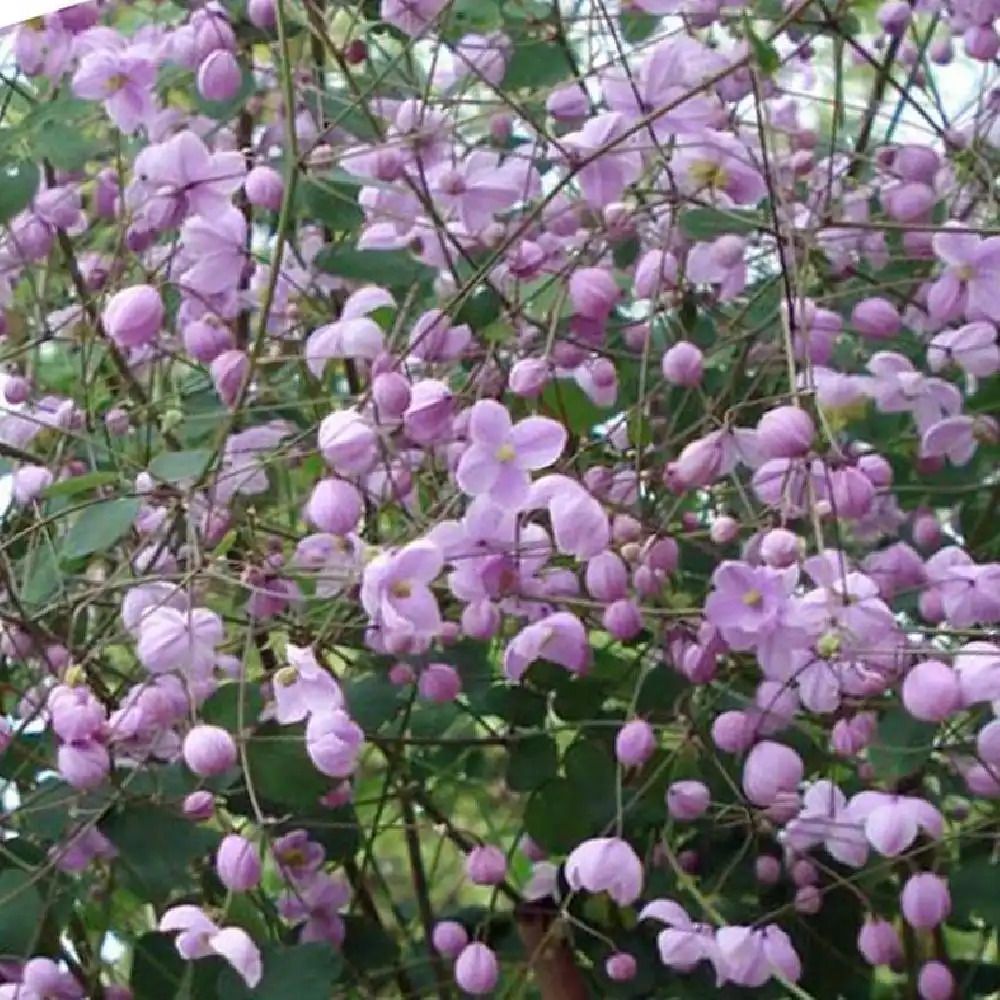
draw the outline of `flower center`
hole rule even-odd
[[[302,850],[298,848],[290,848],[282,852],[279,860],[285,865],[289,867],[300,867],[305,863],[306,859]]]
[[[728,179],[725,169],[719,164],[708,160],[694,162],[689,171],[691,179],[701,187],[725,189]]]
[[[973,279],[975,271],[972,265],[966,264],[957,267],[955,272],[956,276],[960,281],[967,282]]]
[[[123,89],[127,83],[127,77],[123,74],[119,73],[111,76],[108,81],[108,87],[113,92],[117,92]]]
[[[400,580],[391,585],[390,592],[393,597],[399,599],[406,599],[410,597],[412,593],[412,588],[410,582],[405,580]]]
[[[278,670],[275,676],[275,682],[282,687],[289,687],[295,684],[299,677],[298,670],[292,666],[287,666]]]
[[[839,635],[832,631],[824,634],[819,638],[816,644],[816,649],[817,653],[821,658],[829,660],[834,658],[840,653],[842,643]]]
[[[498,448],[495,454],[496,460],[504,463],[513,461],[516,456],[516,452],[513,446],[509,443],[505,443]]]
[[[761,605],[763,600],[761,592],[756,589],[751,589],[744,594],[742,598],[743,604],[749,607],[756,607]]]

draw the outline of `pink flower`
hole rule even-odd
[[[184,740],[182,750],[184,761],[192,772],[204,778],[222,774],[236,764],[238,753],[235,743],[229,733],[220,727],[209,725],[199,725],[191,729]]]
[[[176,946],[181,957],[187,960],[194,960],[215,954],[225,959],[244,980],[251,989],[256,987],[263,975],[260,952],[251,938],[242,928],[231,927],[219,929],[199,908],[192,905],[181,905],[169,909],[163,914],[158,927],[159,931],[165,933],[177,931]]]
[[[441,626],[440,610],[430,585],[443,568],[443,554],[437,546],[427,541],[416,541],[396,552],[384,553],[376,557],[365,569],[361,589],[361,602],[373,625],[389,633],[430,639],[439,633]]]
[[[951,911],[951,899],[946,880],[930,872],[922,872],[908,877],[901,894],[901,908],[904,919],[913,927],[919,930],[929,930],[935,928],[947,918]]]
[[[196,80],[198,91],[206,100],[220,102],[233,100],[239,92],[243,81],[243,74],[238,61],[231,51],[224,49],[217,49],[207,55],[199,67]]]
[[[677,821],[688,822],[698,819],[706,812],[710,804],[711,798],[709,789],[705,784],[699,781],[679,781],[671,784],[667,790],[666,799],[668,811],[671,817]]]
[[[907,710],[914,718],[929,722],[941,722],[962,706],[962,699],[959,675],[950,667],[941,661],[928,660],[917,664],[907,673],[902,690],[902,701]]]
[[[968,324],[957,329],[941,331],[930,340],[927,352],[927,364],[932,372],[940,372],[953,363],[968,375],[984,378],[1000,372],[1000,349],[997,345],[997,330],[991,323],[981,321]]]
[[[576,847],[566,860],[565,874],[569,887],[577,891],[585,890],[591,893],[605,892],[620,906],[630,906],[641,896],[644,880],[642,863],[630,845],[621,839],[608,837],[588,840]]]
[[[116,293],[107,304],[102,317],[105,330],[119,347],[129,349],[153,342],[160,330],[165,314],[163,302],[158,291],[150,285],[135,285]]]
[[[325,708],[310,714],[306,727],[305,739],[307,754],[319,773],[336,778],[346,778],[353,774],[357,766],[357,759],[363,746],[364,736],[363,731],[343,710]]]
[[[661,368],[664,378],[672,384],[688,388],[692,388],[698,385],[701,381],[703,373],[703,354],[697,346],[687,341],[680,341],[669,348],[664,354],[661,360]]]
[[[806,411],[799,407],[789,405],[777,407],[765,413],[758,422],[756,440],[758,451],[767,459],[801,457],[809,452],[815,436],[815,427],[811,418]]]
[[[250,373],[251,362],[249,356],[243,351],[234,349],[223,351],[211,361],[210,369],[213,385],[222,403],[229,408],[235,407],[241,397]]]
[[[261,876],[261,864],[257,850],[252,843],[245,838],[236,834],[231,834],[224,837],[216,852],[216,871],[222,884],[231,891],[244,892],[254,888],[259,884]]]
[[[652,756],[657,744],[656,735],[649,723],[641,719],[634,719],[622,726],[616,736],[615,746],[616,758],[623,765],[627,767],[640,767]]]
[[[275,702],[275,718],[280,724],[285,725],[302,721],[314,712],[320,712],[343,707],[343,697],[339,686],[330,674],[321,668],[310,648],[287,644],[286,651],[289,664],[278,670],[274,676],[273,691]]]
[[[180,671],[195,677],[204,677],[210,675],[218,659],[216,649],[224,641],[224,629],[220,616],[208,609],[178,610],[172,607],[160,607],[151,611],[141,619],[137,651],[140,662],[153,674]]]
[[[569,151],[571,164],[582,163],[575,175],[587,203],[598,209],[611,202],[619,201],[627,186],[638,180],[642,173],[642,159],[634,134],[625,139],[621,138],[629,126],[626,120],[621,114],[609,113],[590,118],[579,131],[562,137],[561,143]]]
[[[377,439],[375,431],[357,411],[348,409],[336,411],[327,416],[321,423],[318,432],[319,449],[328,465],[341,475],[350,475],[369,471],[377,459]]]
[[[463,925],[455,921],[445,920],[435,924],[432,934],[432,942],[435,950],[447,957],[454,958],[468,945],[468,933]]]
[[[946,457],[952,465],[960,467],[969,463],[974,456],[980,442],[996,443],[998,436],[998,428],[995,419],[984,415],[959,415],[944,418],[928,426],[921,437],[920,448],[920,456],[924,458]]]
[[[589,646],[586,629],[576,616],[568,612],[557,612],[525,627],[508,643],[504,656],[504,674],[510,681],[518,682],[533,662],[542,659],[558,664],[573,673],[582,672],[589,662]]]
[[[705,959],[717,960],[717,950],[712,930],[708,925],[692,922],[689,916],[679,904],[670,899],[658,899],[648,904],[640,911],[639,920],[655,919],[668,926],[658,934],[657,943],[661,961],[666,966],[683,973],[690,972]]]
[[[766,195],[767,189],[759,170],[753,165],[747,147],[732,134],[708,131],[695,140],[681,141],[671,160],[671,173],[682,192],[689,195],[708,193],[709,197],[723,192],[731,203],[739,205],[754,205]]]
[[[548,467],[561,455],[566,442],[566,431],[560,423],[543,417],[529,417],[514,425],[506,408],[493,400],[480,400],[470,410],[469,431],[470,444],[462,455],[455,473],[457,483],[464,492],[472,496],[486,495],[502,507],[516,509],[522,507],[529,496],[531,481],[530,472]]]
[[[157,74],[155,65],[143,55],[100,48],[89,53],[82,58],[71,84],[74,95],[83,99],[103,101],[110,118],[123,133],[132,134],[147,121],[154,109],[154,89]]]
[[[852,798],[848,807],[848,813],[855,822],[864,822],[865,837],[879,853],[887,857],[896,857],[908,849],[922,832],[929,839],[940,839],[944,832],[944,820],[937,809],[923,800],[915,797],[890,795],[885,793],[870,791],[859,793]]]
[[[210,216],[195,216],[185,223],[181,232],[181,244],[186,256],[192,263],[179,278],[183,287],[201,295],[207,296],[231,291],[237,287],[246,261],[246,222],[241,212],[229,205],[218,209]]]
[[[941,323],[953,322],[964,314],[968,320],[988,319],[1000,322],[1000,301],[996,294],[997,283],[1000,279],[1000,237],[982,238],[974,234],[953,232],[946,229],[934,234],[933,247],[938,258],[946,265],[943,273],[930,287],[927,298],[928,312],[932,319]]]
[[[467,234],[479,234],[494,221],[495,216],[510,209],[531,194],[521,170],[514,170],[511,161],[502,163],[498,154],[485,150],[478,150],[471,153],[455,165],[444,161],[428,171],[428,185],[435,204],[440,206],[442,217],[457,219]]]
[[[484,845],[473,848],[467,855],[465,864],[467,876],[472,883],[478,885],[496,885],[503,881],[507,868],[507,860],[504,852],[494,845]]]
[[[870,918],[863,924],[858,937],[858,950],[868,963],[874,966],[892,966],[903,957],[903,949],[897,933],[892,924],[877,918]]]

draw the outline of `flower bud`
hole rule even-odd
[[[194,822],[204,822],[213,816],[215,808],[215,802],[213,794],[207,790],[202,789],[191,793],[185,797],[182,807],[183,815],[188,819]]]
[[[618,600],[608,606],[602,616],[602,624],[606,631],[614,638],[620,641],[626,641],[636,637],[642,630],[643,625],[641,614],[637,606],[631,600]]]
[[[621,557],[611,551],[605,551],[588,561],[585,576],[585,585],[590,596],[603,603],[609,603],[626,597],[628,586],[628,570]]]
[[[441,663],[431,663],[422,671],[418,680],[418,692],[422,698],[436,704],[446,704],[456,700],[461,691],[461,678],[457,671],[449,665]]]
[[[792,458],[804,455],[810,450],[815,436],[815,429],[812,419],[806,411],[798,407],[789,405],[778,407],[764,414],[757,425],[757,443],[765,458]]]
[[[948,967],[941,962],[932,959],[922,965],[919,972],[917,985],[918,993],[922,1000],[951,1000],[955,993],[955,984],[954,979]]]
[[[666,795],[666,802],[669,815],[674,819],[681,822],[688,822],[696,820],[706,812],[710,804],[711,797],[708,787],[699,781],[686,780],[675,782],[668,787]]]
[[[735,540],[739,534],[739,522],[734,518],[727,515],[723,515],[716,518],[712,523],[709,530],[710,541],[718,545],[727,544]]]
[[[199,67],[196,81],[199,94],[206,100],[216,102],[224,102],[232,100],[238,95],[243,83],[243,75],[239,64],[234,54],[226,49],[216,49],[205,58]]]
[[[622,726],[616,736],[615,747],[616,758],[621,765],[628,767],[641,767],[652,755],[656,747],[657,742],[655,733],[649,723],[641,719],[633,719]]]
[[[755,862],[755,877],[760,884],[767,886],[772,886],[778,883],[781,877],[781,864],[778,859],[770,855],[760,855]]]
[[[247,0],[246,12],[248,20],[256,27],[262,30],[271,30],[275,28],[277,23],[276,0]]]
[[[468,944],[468,933],[463,925],[455,921],[440,921],[434,927],[432,933],[432,943],[435,950],[449,958],[455,958]]]
[[[494,886],[502,882],[506,874],[507,862],[504,852],[494,845],[483,845],[475,847],[467,856],[465,865],[467,877],[473,884],[487,886]]]
[[[569,296],[575,315],[602,321],[606,319],[621,297],[621,292],[611,274],[604,269],[590,267],[574,271],[569,280]]]
[[[254,888],[260,883],[261,873],[261,863],[256,850],[250,841],[243,837],[235,834],[231,834],[224,837],[216,853],[216,872],[223,885],[229,890],[235,892],[244,892]]]
[[[903,953],[901,944],[896,930],[890,923],[878,918],[871,918],[863,924],[858,936],[858,950],[869,964],[875,966],[890,966],[896,964],[902,957]]]
[[[161,327],[165,313],[163,302],[158,291],[150,285],[136,285],[118,292],[107,305],[103,314],[104,327],[111,339],[121,348],[129,349],[145,345],[154,341]]]
[[[892,339],[900,332],[902,322],[899,312],[889,300],[879,297],[870,297],[858,303],[852,311],[851,320],[852,327],[863,336],[878,340]]]
[[[961,706],[962,698],[960,683],[956,671],[941,661],[928,660],[917,664],[910,670],[903,682],[902,697],[904,707],[916,719],[927,722],[941,722]]]
[[[906,882],[901,894],[901,908],[904,919],[913,927],[919,930],[930,930],[942,923],[951,912],[951,900],[946,881],[936,875],[928,872],[921,872],[910,877]]]
[[[494,952],[484,944],[477,942],[465,947],[459,955],[454,968],[456,982],[461,989],[467,993],[475,996],[489,993],[497,983],[499,976],[499,965]]]
[[[768,566],[781,569],[794,565],[802,555],[803,544],[797,535],[787,529],[777,528],[767,532],[760,540],[759,554],[762,561]]]
[[[804,774],[804,765],[798,754],[792,749],[784,745],[768,741],[755,744],[744,763],[742,783],[744,792],[752,804],[762,807],[774,805],[780,798],[797,792],[797,787]]]
[[[285,187],[284,180],[279,172],[273,168],[265,165],[261,165],[254,168],[248,173],[244,182],[244,189],[249,203],[254,206],[276,212],[280,210],[283,201]]]
[[[394,422],[401,419],[410,403],[411,395],[410,383],[400,372],[385,372],[376,376],[372,384],[372,397],[375,404],[377,417],[381,423],[390,421]]]
[[[696,386],[701,382],[703,374],[703,354],[697,346],[687,341],[682,341],[673,345],[665,352],[661,361],[661,368],[664,378],[672,384],[683,387],[692,388]]]
[[[618,952],[608,957],[605,963],[605,972],[609,979],[616,982],[626,982],[631,980],[637,975],[637,963],[633,955],[623,952]]]
[[[320,531],[342,536],[350,533],[356,529],[363,509],[363,499],[357,488],[344,480],[330,478],[319,481],[314,487],[306,508],[306,516]]]
[[[209,777],[223,774],[236,764],[238,754],[236,745],[231,735],[224,729],[211,725],[197,725],[186,735],[182,747],[182,753],[185,763],[192,772],[202,777]]]

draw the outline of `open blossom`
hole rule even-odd
[[[177,932],[176,947],[181,957],[189,961],[216,955],[228,962],[252,990],[259,983],[263,975],[261,956],[258,947],[243,928],[231,927],[220,928],[210,920],[202,910],[192,905],[180,905],[167,910],[160,919],[159,930],[164,933]]]
[[[211,295],[229,291],[237,288],[246,258],[246,222],[241,212],[230,205],[208,217],[196,216],[186,221],[181,232],[181,245],[192,263],[184,272],[181,278],[182,285],[201,295]]]
[[[430,29],[441,12],[448,6],[449,0],[381,0],[379,15],[381,21],[394,27],[406,35],[421,36]]]
[[[512,681],[519,681],[532,663],[540,659],[556,663],[575,673],[582,672],[589,663],[589,646],[585,627],[576,616],[568,612],[556,612],[526,627],[509,642],[504,655],[504,674]]]
[[[641,894],[644,882],[642,863],[630,845],[623,840],[609,837],[588,840],[576,847],[566,860],[565,875],[570,888],[595,893],[606,892],[619,906],[628,906],[635,902]]]
[[[325,711],[342,707],[343,697],[338,684],[329,673],[320,667],[311,649],[290,644],[286,648],[288,665],[278,670],[274,676],[273,691],[275,702],[275,719],[283,725],[302,721],[312,713]]]
[[[130,134],[146,123],[154,109],[154,89],[156,81],[156,67],[145,55],[134,52],[100,48],[84,56],[72,80],[72,91],[79,98],[103,101],[110,118],[121,131]]]
[[[985,319],[1000,321],[1000,301],[996,294],[997,283],[1000,278],[1000,237],[983,238],[971,233],[952,232],[947,229],[935,234],[932,242],[935,253],[945,266],[943,272],[931,286],[926,297],[929,316],[940,322],[951,322],[964,316],[971,321]]]
[[[459,487],[470,496],[487,495],[502,507],[517,509],[528,499],[531,483],[530,472],[548,467],[559,458],[566,444],[566,432],[561,424],[544,417],[529,417],[514,425],[506,408],[493,400],[481,400],[474,405],[470,414],[469,427],[470,444],[460,459],[455,475]]]
[[[790,605],[790,598],[798,579],[798,570],[794,567],[784,570],[776,570],[769,567],[754,567],[734,561],[726,561],[719,566],[712,578],[713,589],[706,601],[705,612],[707,620],[716,626],[729,647],[738,650],[749,650],[772,636],[785,622]]]
[[[139,659],[150,672],[155,674],[173,671],[183,671],[194,677],[208,675],[218,660],[217,648],[224,640],[224,629],[219,615],[208,609],[178,610],[172,607],[160,607],[151,611],[142,619],[139,630],[138,651]]]
[[[997,343],[997,329],[992,323],[979,321],[951,330],[945,330],[931,338],[927,351],[927,363],[930,370],[938,374],[953,363],[968,375],[984,378],[1000,372],[1000,348]]]
[[[428,541],[418,541],[410,544],[396,552],[387,552],[378,556],[365,568],[361,589],[361,602],[373,625],[391,635],[429,639],[439,633],[441,626],[440,610],[430,585],[442,570],[444,561],[441,549]]]

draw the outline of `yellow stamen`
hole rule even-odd
[[[759,606],[762,602],[762,595],[760,591],[756,589],[752,589],[743,594],[742,601],[747,607],[754,607]]]
[[[728,177],[724,167],[717,163],[709,161],[696,161],[689,169],[689,176],[698,186],[715,189],[724,189],[728,182]]]
[[[495,456],[498,461],[506,463],[512,461],[516,456],[516,452],[513,446],[506,442],[497,449]]]
[[[396,581],[390,588],[390,592],[393,597],[399,599],[405,599],[410,597],[412,593],[412,587],[408,581]]]
[[[296,683],[299,677],[298,670],[292,666],[286,666],[277,671],[275,675],[275,682],[282,687],[289,687]]]

